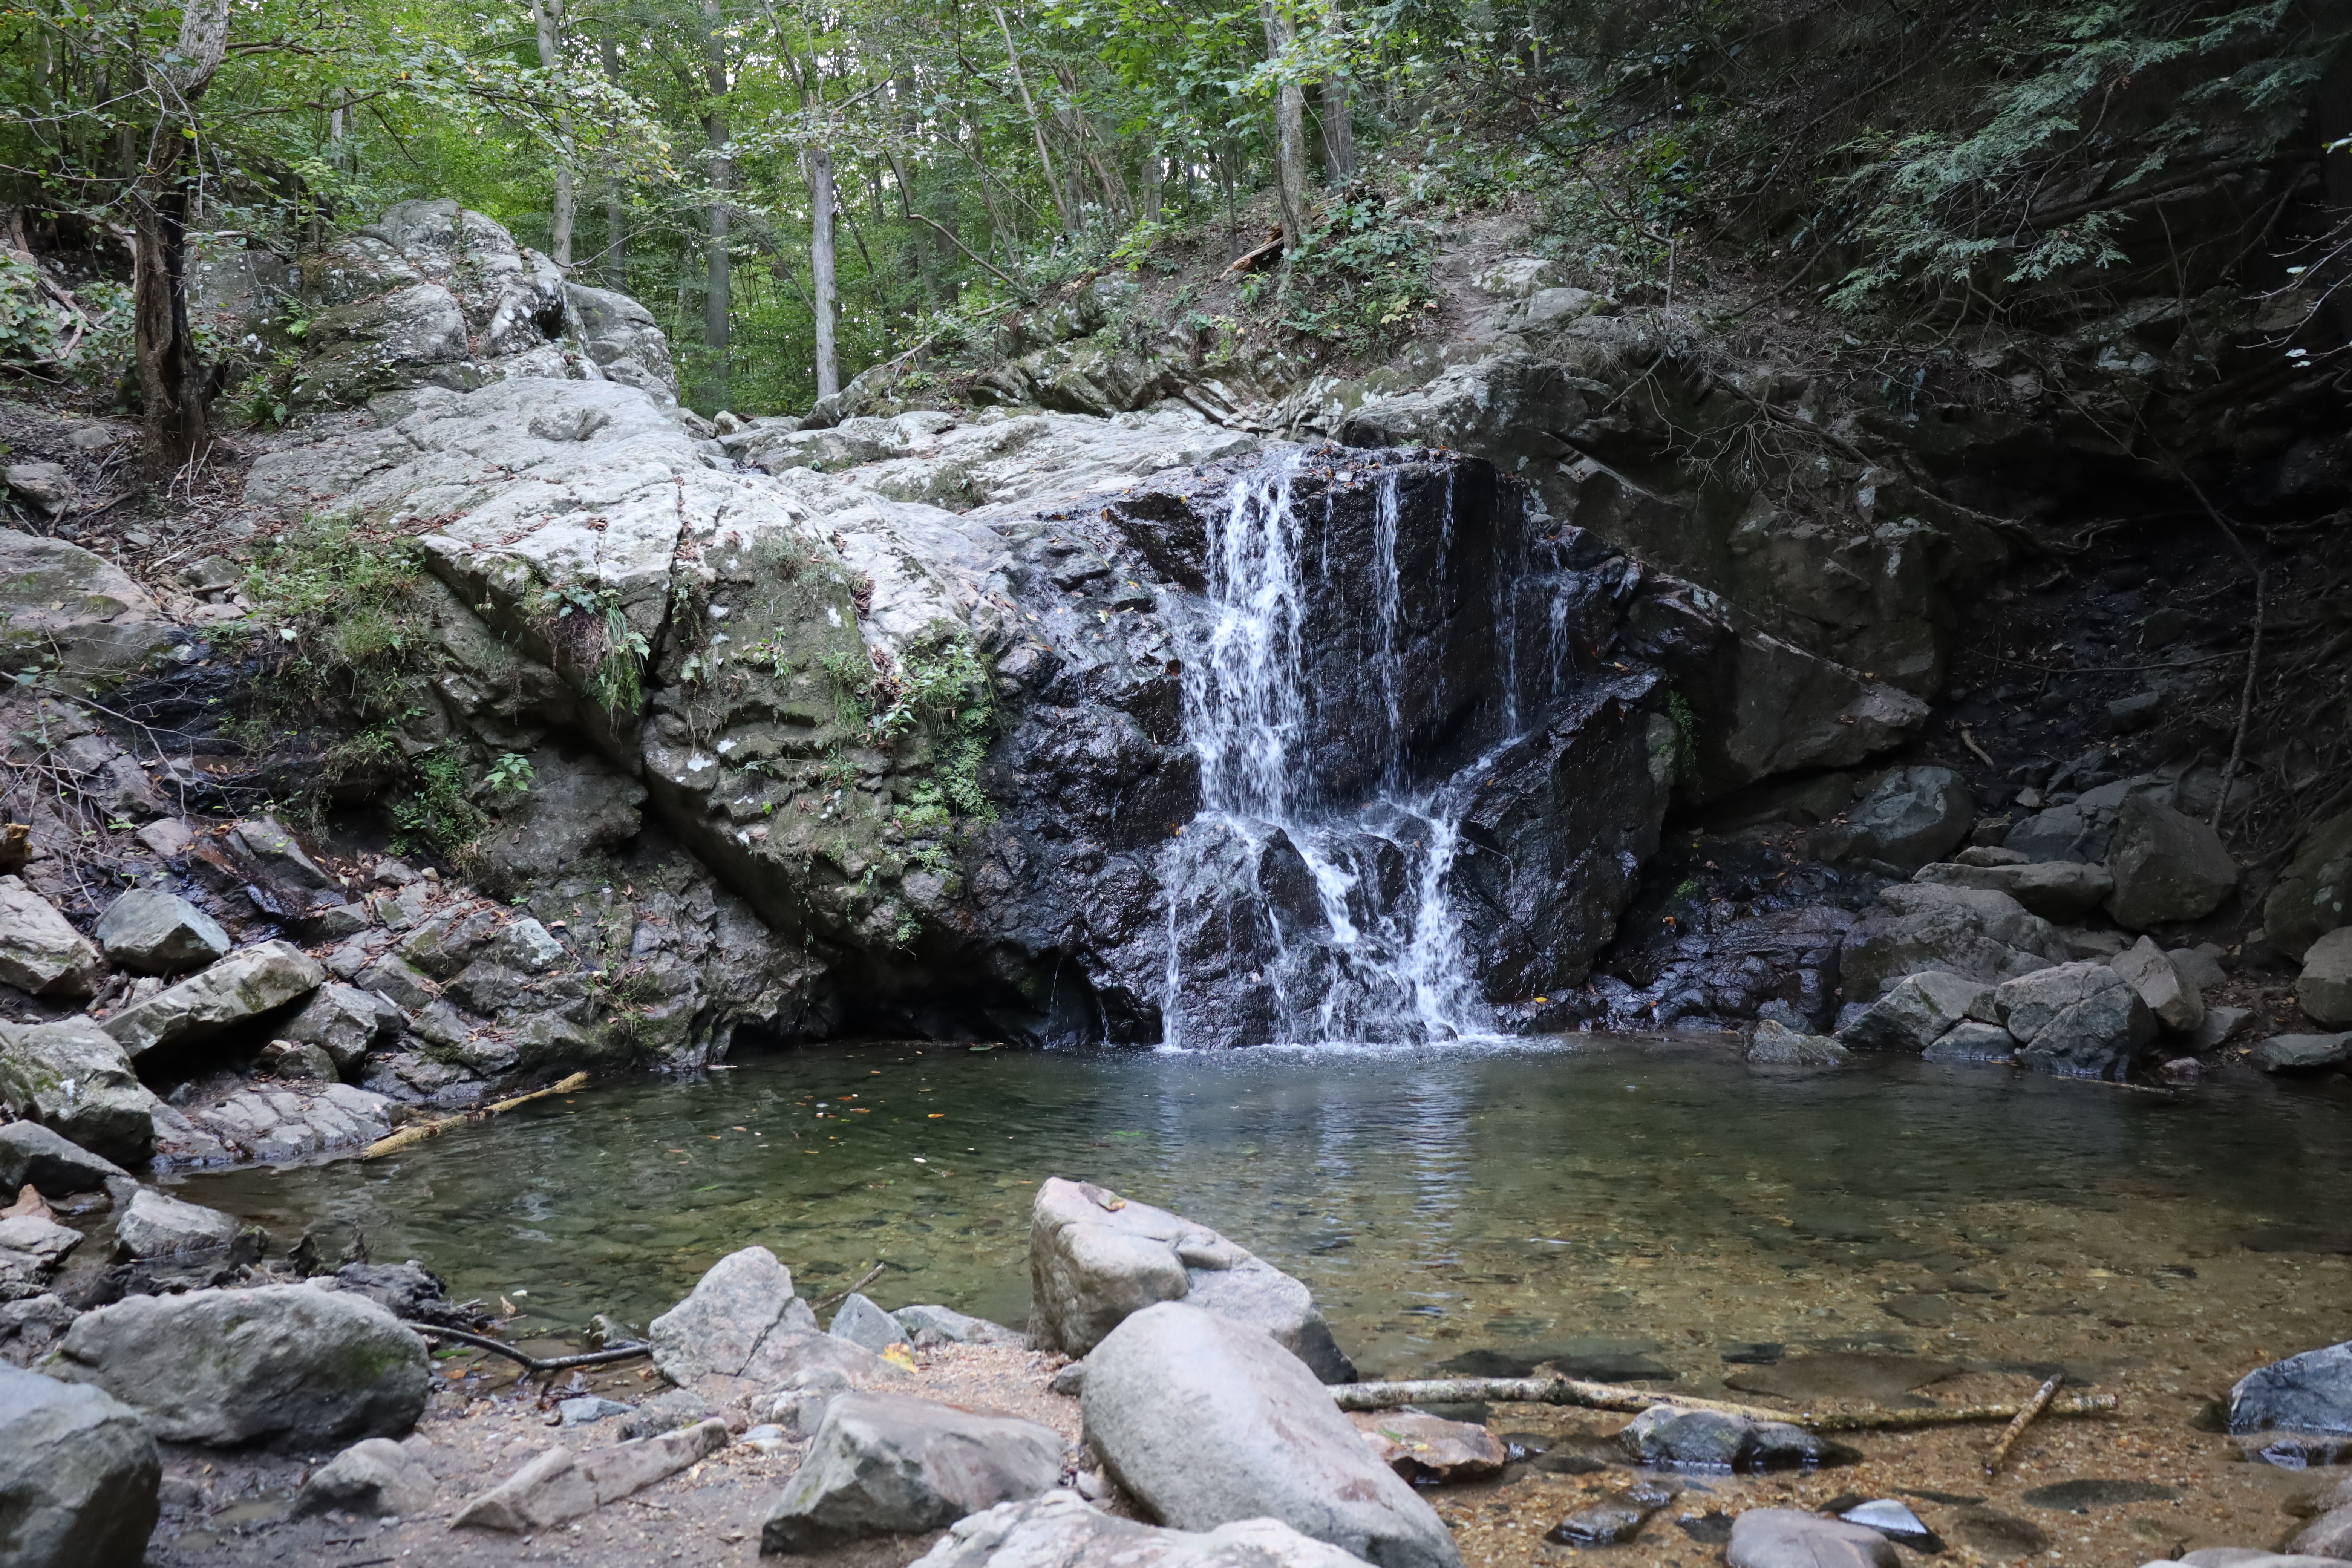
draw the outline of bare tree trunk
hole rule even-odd
[[[1163,209],[1164,159],[1157,148],[1148,148],[1141,163],[1139,182],[1141,216],[1144,221],[1157,225],[1161,219]]]
[[[559,111],[559,144],[551,223],[550,254],[558,266],[570,272],[575,213],[573,163],[574,138],[572,118],[568,109]],[[536,29],[538,50],[542,68],[553,73],[561,64],[561,37],[563,0],[530,0]]]
[[[720,0],[703,0],[702,8],[707,26],[706,86],[713,105],[704,117],[709,152],[712,200],[707,211],[706,281],[704,306],[704,343],[711,353],[714,397],[723,407],[729,394],[729,343],[731,311],[730,239],[733,160],[730,154],[730,132],[724,104],[729,86]]]
[[[158,108],[147,159],[137,165],[129,194],[134,239],[133,346],[143,405],[144,464],[151,476],[167,478],[203,455],[211,442],[203,377],[188,310],[185,229],[190,203],[188,166],[194,136],[194,109],[225,57],[229,19],[229,0],[188,0],[173,56],[149,68],[148,84]]]
[[[1357,156],[1352,132],[1350,94],[1346,77],[1334,73],[1322,83],[1322,128],[1328,183],[1336,187],[1346,184],[1357,174]]]
[[[1037,110],[1027,86],[1002,6],[992,5],[1007,48],[1008,61],[1024,108],[1029,119],[1047,187],[1053,194],[1058,215],[1066,233],[1075,237],[1080,233],[1081,217],[1076,206],[1066,193],[1061,178],[1057,175]]]
[[[602,274],[606,286],[625,293],[628,288],[627,252],[627,206],[621,180],[616,176],[607,181],[604,205],[606,231]],[[601,63],[608,81],[617,88],[621,83],[621,70],[617,45],[609,35],[600,40]]]
[[[1276,155],[1278,195],[1286,240],[1295,247],[1303,237],[1308,209],[1304,91],[1297,83],[1286,80],[1279,89],[1276,112]],[[1284,7],[1284,0],[1260,0],[1269,59],[1280,56],[1295,40],[1295,24]]]
[[[812,145],[805,153],[812,205],[811,253],[814,312],[816,387],[819,399],[835,395],[840,389],[835,326],[836,306],[835,217],[837,206],[830,148]]]

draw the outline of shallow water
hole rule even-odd
[[[814,1298],[887,1265],[869,1292],[887,1305],[931,1300],[1018,1325],[1026,1315],[1026,1209],[1040,1178],[1082,1176],[1216,1226],[1308,1282],[1366,1374],[1414,1374],[1475,1350],[1491,1364],[1559,1352],[1621,1376],[1657,1369],[1697,1389],[1788,1347],[1914,1349],[1979,1367],[2064,1364],[2100,1380],[2129,1369],[2166,1391],[2203,1391],[2264,1357],[2352,1336],[2352,1230],[2339,1198],[2352,1101],[2337,1090],[2223,1081],[2179,1099],[2000,1070],[1891,1062],[1822,1075],[1751,1069],[1716,1050],[1577,1037],[1489,1050],[1037,1054],[898,1044],[761,1056],[699,1079],[606,1085],[453,1131],[394,1158],[188,1177],[181,1195],[261,1221],[284,1243],[310,1226],[331,1258],[358,1225],[377,1261],[415,1258],[446,1276],[455,1295],[513,1300],[524,1332],[578,1328],[598,1310],[642,1326],[727,1251],[757,1243],[773,1248]]]

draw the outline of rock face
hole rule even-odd
[[[1839,967],[1849,1000],[1871,1000],[1893,980],[1931,969],[1993,984],[2064,961],[2068,953],[2057,929],[2005,893],[1985,889],[1899,882],[1879,891],[1878,907],[1866,910],[1844,935]]]
[[[59,540],[0,530],[0,658],[12,672],[56,658],[59,677],[78,687],[117,680],[136,673],[184,639],[182,630],[169,622],[152,598],[122,570],[92,552]]]
[[[113,1016],[103,1027],[135,1058],[161,1047],[201,1040],[301,1000],[326,980],[323,965],[289,942],[273,941],[239,950],[206,970]]]
[[[1120,1564],[1124,1568],[1350,1568],[1361,1560],[1271,1519],[1246,1520],[1202,1532],[1156,1527],[1098,1511],[1075,1491],[1059,1490],[1026,1502],[1007,1502],[959,1521],[919,1563],[925,1568],[1022,1568],[1030,1564]]]
[[[2352,811],[2347,811],[2315,826],[2304,838],[2294,858],[2266,898],[2263,911],[2264,932],[2271,942],[2298,960],[2319,935],[2352,922],[2347,908],[2352,908]]]
[[[2315,940],[2305,952],[2303,968],[2296,984],[2296,1001],[2307,1016],[2324,1025],[2352,1025],[2352,928],[2339,928]]]
[[[1083,1357],[1131,1314],[1161,1301],[1182,1300],[1270,1333],[1326,1383],[1352,1382],[1355,1370],[1333,1341],[1306,1287],[1213,1231],[1158,1208],[1124,1199],[1102,1187],[1055,1177],[1045,1181],[1033,1205],[1030,1258],[1033,1295],[1032,1341],[1039,1346]]]
[[[2273,1429],[2352,1434],[2352,1342],[2305,1352],[2259,1368],[2240,1381],[2231,1392],[2228,1424],[2231,1433],[2249,1433]]]
[[[14,876],[0,877],[0,981],[34,994],[76,999],[92,994],[105,963],[98,949],[78,932],[50,903]]]
[[[113,1159],[134,1163],[146,1158],[152,1144],[159,1101],[139,1082],[121,1045],[100,1026],[82,1018],[27,1027],[0,1023],[0,1100],[17,1115],[41,1123],[79,1145]]]
[[[163,1440],[222,1445],[266,1442],[298,1450],[409,1432],[423,1408],[430,1379],[424,1342],[375,1303],[354,1294],[301,1286],[271,1286],[248,1289],[201,1290],[176,1297],[139,1296],[88,1312],[75,1321],[47,1370],[62,1380],[96,1385],[135,1407],[151,1431]]]
[[[100,919],[94,931],[110,962],[140,973],[166,975],[200,968],[228,952],[234,943],[219,923],[184,899],[159,890],[134,889],[119,896]]]
[[[1035,1423],[971,1412],[901,1394],[847,1394],[832,1402],[807,1456],[762,1524],[761,1551],[806,1553],[870,1536],[938,1529],[982,1510],[1040,1496],[1055,1488],[1061,1475],[1064,1443],[1055,1432]]]
[[[0,1548],[11,1568],[136,1568],[145,1561],[147,1541],[159,1517],[160,1455],[135,1411],[100,1390],[71,1385],[0,1363]]]
[[[1087,1436],[1118,1482],[1159,1521],[1183,1529],[1208,1529],[1239,1521],[1271,1518],[1382,1568],[1458,1568],[1460,1556],[1445,1527],[1410,1486],[1384,1466],[1303,1364],[1261,1331],[1181,1301],[1163,1301],[1128,1317],[1091,1352],[1081,1401]]]
[[[2162,923],[2198,919],[2214,910],[2237,889],[2238,867],[2211,828],[2146,795],[2131,795],[2119,807],[2114,848],[2108,862],[2116,888],[2107,905],[2117,923],[2134,931]]]

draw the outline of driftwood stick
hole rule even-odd
[[[819,1310],[835,1305],[844,1300],[850,1295],[862,1289],[886,1271],[887,1264],[877,1263],[864,1275],[845,1289],[814,1303],[813,1310]]]
[[[1996,1476],[2012,1447],[2034,1419],[2044,1411],[2065,1378],[2062,1372],[2046,1380],[2006,1428],[1985,1460],[1985,1469],[1988,1476]]]
[[[1806,1415],[1786,1417],[1798,1424],[1825,1431],[1901,1428],[2008,1420],[2020,1416],[2023,1407],[2013,1403],[1967,1406],[1936,1406],[1909,1409],[1872,1409],[1842,1414]],[[2052,1416],[2094,1415],[2113,1413],[2120,1403],[2115,1394],[2077,1396],[2046,1405],[2042,1413]]]
[[[478,1111],[464,1112],[429,1121],[411,1124],[370,1145],[361,1156],[364,1159],[376,1159],[436,1135],[449,1127],[503,1112],[537,1100],[576,1091],[588,1083],[588,1074],[582,1072],[573,1074],[548,1087],[492,1103]]]
[[[1660,1405],[1769,1420],[1789,1420],[1788,1414],[1760,1407],[1559,1377],[1470,1378],[1331,1384],[1329,1391],[1342,1410],[1381,1410],[1410,1404],[1480,1402],[1555,1404],[1637,1413]]]
[[[552,1358],[534,1358],[514,1347],[488,1336],[436,1325],[415,1323],[411,1325],[419,1334],[488,1351],[521,1363],[528,1374],[537,1375],[572,1368],[610,1363],[652,1353],[650,1346],[643,1343],[612,1346],[598,1351]]]

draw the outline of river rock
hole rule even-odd
[[[2074,1076],[2116,1076],[2129,1068],[2157,1036],[2157,1020],[2130,983],[2108,965],[2079,961],[2052,967],[2006,983],[1995,990],[1996,1005],[2008,1030],[2020,1042],[2019,1061],[2042,1069]]]
[[[356,1070],[367,1052],[389,1037],[400,1023],[399,1010],[373,993],[339,981],[322,984],[307,1003],[277,1031],[281,1039],[315,1046],[324,1052],[339,1074]]]
[[[2274,1035],[2259,1042],[2250,1054],[2250,1062],[2262,1070],[2274,1074],[2291,1074],[2320,1070],[2352,1060],[2352,1032],[2325,1034],[2301,1033]]]
[[[1752,1064],[1809,1067],[1845,1065],[1852,1061],[1852,1052],[1835,1038],[1801,1032],[1769,1018],[1756,1026],[1747,1049],[1746,1059]]]
[[[230,952],[235,943],[218,922],[185,900],[157,889],[132,889],[118,897],[100,917],[94,931],[110,962],[142,974],[165,975],[198,969]]]
[[[135,1194],[117,1224],[117,1255],[127,1260],[144,1260],[228,1249],[236,1241],[241,1227],[233,1215],[172,1197],[149,1188],[142,1188]]]
[[[1993,1022],[1996,1018],[1993,988],[1985,983],[1932,970],[1904,978],[1839,1033],[1842,1042],[1858,1049],[1921,1052],[1962,1021]]]
[[[92,994],[106,965],[99,949],[79,933],[47,900],[15,876],[0,877],[0,981],[34,994],[79,999]]]
[[[2152,938],[2143,936],[2137,944],[2109,961],[2109,965],[2128,981],[2164,1027],[2192,1035],[2204,1022],[2205,1006],[2200,991],[2184,977],[2169,954],[2159,949]]]
[[[934,1304],[919,1304],[899,1308],[890,1314],[910,1335],[915,1345],[946,1342],[1016,1345],[1025,1343],[1025,1335],[1008,1327]]]
[[[148,1538],[159,1518],[160,1454],[135,1411],[99,1390],[63,1383],[0,1363],[0,1547],[10,1568],[137,1568],[145,1561]]]
[[[1923,1050],[1922,1060],[1936,1062],[2004,1062],[2012,1060],[2018,1045],[2014,1037],[2002,1026],[1970,1020],[1956,1025]]]
[[[753,1247],[728,1256],[709,1270],[686,1300],[647,1325],[656,1365],[672,1381],[714,1398],[739,1399],[784,1383],[795,1372],[827,1366],[859,1386],[897,1382],[907,1376],[902,1370],[859,1345],[816,1331],[814,1316],[793,1293],[790,1272],[764,1247]]]
[[[1184,1301],[1147,1306],[1121,1322],[1091,1351],[1081,1402],[1086,1434],[1114,1478],[1158,1520],[1185,1529],[1203,1529],[1240,1520],[1271,1517],[1384,1568],[1459,1568],[1460,1557],[1443,1523],[1406,1482],[1382,1464],[1304,1363],[1259,1330]]]
[[[80,1233],[36,1212],[0,1218],[0,1300],[18,1300],[41,1295],[65,1258],[83,1240]]]
[[[1355,1370],[1337,1346],[1305,1286],[1213,1230],[1158,1208],[1127,1200],[1099,1186],[1053,1177],[1043,1183],[1033,1206],[1030,1255],[1033,1293],[1032,1342],[1039,1347],[1084,1357],[1128,1316],[1154,1303],[1181,1300],[1264,1330],[1328,1383],[1353,1381]]]
[[[2079,921],[2105,902],[2114,891],[2114,879],[2105,867],[2065,860],[2013,864],[1977,865],[1941,863],[1922,866],[1912,879],[1926,884],[1984,889],[2007,893],[2031,912],[2061,925]]]
[[[426,1511],[435,1502],[438,1486],[427,1467],[399,1443],[384,1437],[373,1437],[352,1446],[312,1474],[295,1497],[290,1512],[298,1517],[335,1510],[373,1517],[388,1516],[411,1517]]]
[[[115,1015],[103,1026],[135,1058],[157,1047],[204,1039],[299,1001],[324,982],[327,973],[320,963],[289,941],[271,941],[236,951],[203,972]]]
[[[910,1336],[895,1317],[860,1293],[852,1292],[837,1310],[827,1331],[880,1355],[892,1345],[908,1342]]]
[[[2352,1557],[2352,1502],[2347,1502],[2323,1513],[2287,1543],[2293,1553],[2339,1561]]]
[[[424,1342],[371,1300],[304,1284],[240,1289],[204,1289],[170,1297],[139,1296],[91,1310],[78,1319],[45,1370],[66,1381],[94,1384],[137,1408],[151,1431],[163,1440],[226,1446],[265,1441],[289,1449],[315,1449],[363,1437],[405,1436],[421,1415],[431,1379]]]
[[[1546,1541],[1572,1546],[1621,1544],[1632,1541],[1651,1516],[1680,1494],[1680,1484],[1654,1478],[1645,1478],[1607,1494],[1565,1517],[1546,1534]]]
[[[2319,1433],[2352,1433],[2352,1342],[2300,1353],[2254,1370],[2232,1387],[2227,1426],[2233,1435],[2275,1429]]]
[[[1840,972],[1848,999],[1873,1000],[1889,981],[1933,969],[1992,984],[2066,960],[2066,948],[2057,929],[2006,894],[1993,890],[1899,882],[1879,890],[1878,900],[1845,934],[1840,954]]]
[[[0,1022],[0,1100],[17,1115],[39,1122],[87,1150],[135,1163],[147,1158],[153,1142],[157,1100],[139,1081],[121,1046],[98,1024],[77,1017],[54,1024],[26,1026]]]
[[[2352,923],[2352,811],[2347,811],[2315,826],[2305,836],[2294,857],[2269,893],[2262,909],[2265,939],[2289,955],[2300,959],[2312,942],[2324,933]]]
[[[2114,847],[2107,861],[2116,887],[2107,907],[2117,924],[2137,931],[2162,923],[2199,919],[2211,912],[2236,891],[2239,869],[2214,829],[2147,795],[2129,795],[2119,807]]]
[[[13,671],[32,660],[55,656],[60,675],[77,688],[117,680],[139,672],[183,641],[184,634],[166,618],[153,598],[121,569],[96,554],[65,541],[0,530],[0,659]]]
[[[2254,1010],[2245,1007],[2209,1005],[2204,1020],[2189,1042],[2191,1047],[2200,1053],[2214,1050],[2241,1033],[2255,1018]]]
[[[1357,1568],[1361,1560],[1271,1519],[1248,1519],[1201,1532],[1159,1527],[1102,1512],[1074,1490],[1055,1490],[1026,1502],[1008,1502],[958,1521],[919,1563],[921,1568],[1030,1568],[1041,1564],[1118,1564],[1122,1568]]]
[[[1483,1426],[1410,1411],[1382,1414],[1366,1432],[1381,1461],[1409,1482],[1447,1484],[1486,1479],[1500,1473],[1508,1458],[1504,1446]]]
[[[1035,1423],[964,1410],[903,1394],[849,1394],[834,1400],[801,1467],[770,1512],[762,1527],[761,1550],[766,1552],[807,1552],[876,1535],[932,1531],[996,1504],[1033,1498],[1055,1489],[1061,1476],[1064,1444],[1057,1433]]]
[[[1728,1568],[1899,1568],[1900,1560],[1894,1545],[1875,1530],[1795,1510],[1766,1508],[1744,1510],[1734,1521],[1726,1558]]]
[[[1663,1405],[1644,1411],[1617,1434],[1618,1441],[1637,1463],[1701,1470],[1753,1471],[1803,1468],[1844,1462],[1857,1457],[1853,1451],[1787,1423],[1763,1421],[1711,1411],[1691,1411]]]
[[[2352,1025],[2352,926],[2326,932],[2314,941],[2305,953],[2302,971],[2296,984],[2296,1000],[2305,1016],[2323,1025]]]
[[[505,1481],[466,1502],[451,1520],[452,1527],[474,1527],[521,1533],[545,1529],[581,1517],[677,1472],[725,1447],[731,1437],[726,1422],[714,1418],[672,1432],[580,1453],[559,1447],[534,1458]]]
[[[1841,860],[1872,859],[1885,862],[1907,872],[1948,855],[1966,838],[1975,818],[1974,805],[1957,773],[1946,767],[1921,765],[1895,769],[1886,774],[1846,812],[1844,823],[1814,835],[1814,853],[1823,858]]]
[[[2142,1568],[2170,1568],[2176,1563],[2188,1568],[2336,1568],[2342,1558],[2277,1553],[2252,1548],[2218,1547],[2190,1552],[2177,1559],[2158,1559]]]
[[[26,1121],[0,1124],[0,1192],[13,1194],[25,1184],[32,1184],[47,1196],[58,1197],[110,1188],[115,1182],[130,1183],[130,1173],[115,1163],[88,1152],[41,1123]]]

